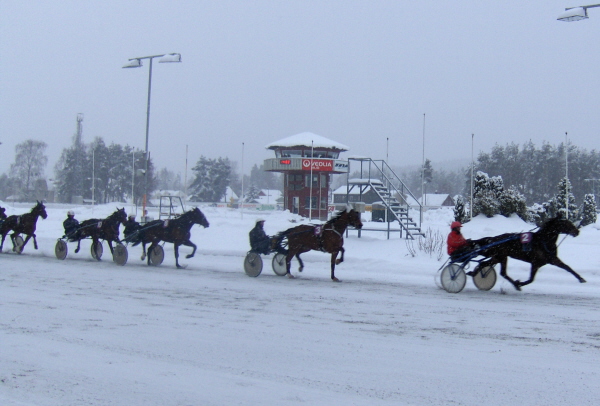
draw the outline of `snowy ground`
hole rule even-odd
[[[96,262],[90,258],[88,240],[78,255],[70,243],[68,256],[63,262],[54,258],[54,247],[68,206],[49,206],[49,219],[38,221],[38,252],[29,244],[22,255],[11,253],[9,241],[0,257],[0,405],[158,405],[517,405],[600,405],[600,325],[598,321],[600,306],[600,231],[595,224],[584,228],[578,238],[567,237],[559,248],[560,257],[589,281],[583,285],[567,272],[551,266],[543,267],[534,283],[517,292],[503,279],[489,292],[478,291],[470,281],[460,294],[450,294],[438,288],[433,279],[442,262],[421,252],[415,257],[409,256],[405,240],[368,231],[359,239],[354,232],[345,240],[346,261],[335,270],[342,283],[332,283],[329,278],[329,256],[316,252],[305,254],[306,269],[294,280],[274,275],[266,258],[263,273],[257,278],[246,277],[241,264],[248,248],[247,235],[258,214],[202,207],[211,224],[207,230],[194,225],[192,240],[200,246],[194,258],[180,260],[189,267],[180,271],[174,267],[172,246],[166,245],[165,262],[159,267],[149,267],[139,260],[140,247],[129,248],[129,261],[123,268],[111,262],[106,245],[103,262]],[[532,227],[514,218],[475,219],[464,227],[464,235],[473,238],[528,230]],[[425,214],[424,227],[447,234],[452,211],[431,211]],[[267,220],[265,228],[269,235],[292,226],[290,214],[259,214]],[[74,207],[78,219],[108,216],[116,204],[99,207]],[[522,280],[527,276],[528,265],[514,260],[509,261],[509,273]],[[7,214],[27,213],[27,206],[8,207]]]

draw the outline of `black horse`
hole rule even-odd
[[[47,215],[44,204],[40,201],[37,201],[37,205],[33,207],[29,213],[18,215],[11,215],[5,219],[0,227],[0,232],[2,235],[2,239],[0,243],[0,252],[2,251],[3,245],[7,234],[11,231],[13,231],[10,237],[13,244],[13,251],[22,252],[25,246],[30,239],[33,238],[35,248],[37,251],[38,247],[35,233],[37,220],[40,215],[43,219],[47,219]],[[20,234],[25,234],[26,237],[21,247],[17,247],[15,238]]]
[[[209,227],[209,223],[205,216],[198,207],[184,213],[180,216],[176,218],[167,220],[156,220],[148,223],[141,227],[137,232],[137,236],[133,236],[131,240],[134,246],[142,243],[143,249],[142,260],[146,259],[146,244],[151,244],[148,250],[148,263],[150,266],[150,259],[149,255],[156,246],[162,241],[174,244],[174,252],[177,268],[182,268],[178,261],[179,255],[179,246],[182,245],[188,246],[193,248],[193,252],[185,257],[188,258],[194,257],[197,247],[194,243],[190,241],[191,234],[190,230],[195,223],[205,228]]]
[[[93,241],[93,245],[98,244],[99,240],[103,240],[107,241],[112,255],[113,252],[114,254],[112,242],[120,243],[119,234],[119,224],[125,224],[127,219],[127,215],[124,208],[118,209],[105,219],[90,219],[82,221],[77,230],[71,235],[69,235],[69,240],[78,242],[75,253],[79,253],[81,240],[90,237]]]
[[[567,271],[576,277],[580,283],[586,283],[585,279],[558,258],[557,253],[557,239],[559,234],[563,233],[576,237],[579,233],[578,228],[568,220],[557,217],[545,222],[537,232],[514,234],[504,234],[472,241],[483,248],[479,254],[490,258],[481,262],[472,273],[474,274],[484,267],[501,263],[501,269],[500,274],[512,284],[518,291],[521,287],[532,283],[539,268],[547,264],[555,265]],[[528,280],[524,282],[510,278],[506,273],[508,256],[531,264],[530,276]],[[484,247],[491,244],[489,248]]]
[[[292,257],[295,256],[300,264],[299,273],[303,270],[304,264],[300,258],[300,254],[313,250],[319,250],[324,252],[331,253],[331,279],[336,282],[339,282],[334,273],[336,264],[340,264],[344,260],[343,235],[349,225],[358,229],[362,228],[362,224],[359,212],[349,208],[350,209],[340,211],[331,219],[324,224],[319,226],[309,225],[300,225],[281,232],[274,237],[273,242],[273,248],[280,251],[283,249],[282,244],[283,240],[287,238],[287,244],[286,267],[288,278],[294,278],[290,271]],[[337,259],[338,253],[341,253],[341,257]]]

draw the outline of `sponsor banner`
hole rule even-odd
[[[302,170],[311,170],[311,160],[312,162],[312,171],[333,171],[333,167],[334,161],[326,159],[302,159]]]

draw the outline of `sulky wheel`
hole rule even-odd
[[[123,244],[119,243],[117,243],[114,249],[113,254],[113,261],[117,264],[122,266],[125,265],[128,259],[128,253],[127,249]]]
[[[66,257],[68,253],[68,249],[67,244],[64,240],[58,239],[56,244],[55,247],[55,255],[57,259],[64,260]]]
[[[95,260],[100,261],[103,253],[103,249],[102,242],[100,241],[93,241],[90,249],[92,258],[97,259]]]
[[[440,277],[440,281],[442,286],[447,292],[452,293],[458,293],[463,290],[466,283],[466,275],[462,266],[458,264],[454,263],[446,266],[442,271]]]
[[[21,254],[22,252],[22,248],[24,244],[24,242],[23,238],[19,235],[14,238],[14,247],[13,251],[18,252],[16,253]]]
[[[281,253],[276,253],[278,254],[275,254],[272,260],[272,268],[274,273],[279,276],[284,276],[287,274],[286,259],[286,255],[285,255]]]
[[[473,277],[473,282],[478,289],[481,290],[487,291],[493,288],[496,282],[497,276],[495,270],[493,266],[485,266],[478,270]]]
[[[262,257],[258,254],[253,252],[249,252],[246,256],[244,260],[244,269],[246,274],[251,277],[257,277],[262,272],[263,264]]]
[[[164,259],[164,250],[162,246],[158,245],[157,245],[148,253],[149,259],[149,264],[153,266],[157,266],[161,265]]]

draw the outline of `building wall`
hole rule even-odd
[[[310,214],[312,218],[326,220],[328,207],[328,195],[330,178],[329,173],[323,172],[313,171],[312,194],[311,193],[310,174],[305,171],[294,171],[284,173],[284,208],[307,218]],[[309,207],[309,202],[312,197],[312,211]]]

